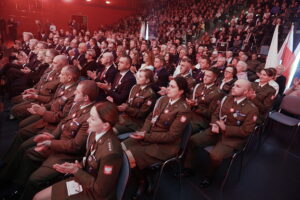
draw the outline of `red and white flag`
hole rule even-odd
[[[287,79],[288,80],[290,76],[291,72],[291,67],[296,57],[294,53],[293,52],[293,45],[294,29],[294,25],[292,25],[290,31],[285,40],[278,54],[278,59],[280,64],[282,64],[285,68],[285,70],[283,74]]]
[[[292,83],[292,81],[297,70],[298,64],[299,64],[300,56],[300,42],[299,42],[293,54],[295,58],[294,59],[292,63],[290,68],[290,72],[289,76],[287,80],[288,80],[286,87],[286,89],[288,89]]]

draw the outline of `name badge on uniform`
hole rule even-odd
[[[154,124],[157,120],[158,119],[158,115],[157,115],[153,117],[151,121],[152,124]]]

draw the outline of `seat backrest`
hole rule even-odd
[[[130,172],[130,167],[128,158],[125,152],[123,152],[123,161],[119,176],[116,190],[116,194],[117,200],[122,200],[127,184],[129,178]]]
[[[292,114],[296,115],[300,115],[300,97],[296,96],[294,96],[288,95],[284,97],[280,105],[280,109],[284,110]]]
[[[192,131],[192,127],[191,123],[188,123],[185,128],[184,132],[183,132],[181,141],[180,146],[180,150],[178,154],[178,157],[181,158],[183,156],[186,149],[188,143],[191,136]]]

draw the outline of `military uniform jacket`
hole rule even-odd
[[[43,103],[48,103],[51,99],[56,90],[56,89],[60,82],[59,81],[59,77],[60,71],[51,70],[50,66],[44,73],[41,78],[39,82],[36,84],[34,88],[38,91],[38,96],[37,101]]]
[[[127,123],[131,121],[141,125],[142,127],[144,119],[148,116],[155,103],[156,96],[151,87],[152,86],[147,86],[143,89],[138,85],[134,85],[131,90],[127,102],[128,106],[124,112],[120,115],[126,122]],[[121,120],[120,123],[122,123]]]
[[[48,122],[49,123],[59,123],[61,119],[62,119],[67,116],[73,103],[73,102],[75,95],[74,91],[75,92],[77,85],[77,83],[74,83],[66,89],[65,85],[60,85],[57,89],[52,100],[51,101],[46,107],[50,107],[49,111],[45,111],[44,115],[42,116],[44,121]]]
[[[119,141],[116,135],[110,130],[106,133],[96,142],[95,139],[95,133],[91,133],[88,140],[87,145],[87,151],[86,155],[83,160],[83,168],[78,170],[78,172],[74,174],[74,178],[78,183],[82,185],[83,189],[81,193],[73,195],[64,199],[91,199],[104,200],[116,199],[116,187],[118,180],[119,174],[122,164],[123,156],[123,152]],[[56,187],[52,188],[56,190]]]
[[[203,120],[208,123],[211,119],[212,114],[216,109],[218,105],[218,102],[220,99],[221,94],[219,89],[216,84],[212,85],[213,86],[207,87],[204,83],[200,83],[195,86],[193,93],[193,99],[196,100],[196,106],[191,110],[197,115],[193,115],[193,120],[197,119],[198,120]]]
[[[51,141],[51,150],[57,153],[72,154],[78,155],[83,155],[87,138],[87,134],[88,126],[87,120],[91,114],[89,112],[93,105],[93,103],[87,106],[83,107],[80,106],[80,103],[76,103],[71,109],[67,117],[64,118],[57,127],[52,133],[56,139]]]
[[[226,127],[225,131],[220,133],[221,141],[224,144],[236,149],[241,148],[245,144],[247,137],[254,129],[257,120],[258,110],[256,106],[249,100],[245,99],[238,104],[234,101],[234,97],[230,95],[229,96],[225,96],[222,100],[220,104],[212,116],[211,123],[215,123],[217,120],[224,119]]]
[[[266,84],[262,87],[260,87],[258,82],[253,82],[255,83],[252,83],[253,90],[255,91],[256,95],[256,96],[252,101],[256,106],[259,110],[261,120],[262,119],[263,119],[266,113],[271,109],[275,96],[276,91],[273,87],[268,84]]]
[[[170,99],[166,96],[162,96],[156,103],[153,112],[149,114],[141,130],[146,132],[143,142],[145,142],[145,152],[151,156],[158,158],[162,160],[165,160],[178,153],[180,141],[181,141],[182,134],[186,126],[190,121],[190,110],[186,103],[184,98],[181,98],[177,101],[171,105],[169,102]]]

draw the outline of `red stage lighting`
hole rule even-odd
[[[111,2],[107,0],[108,1],[105,1],[106,4],[110,4]]]
[[[86,0],[87,2],[91,2],[93,0]]]

